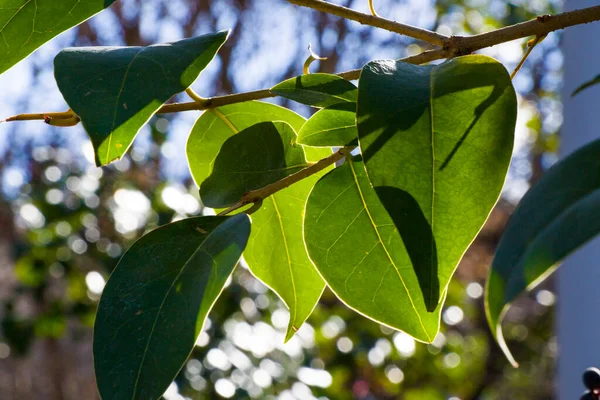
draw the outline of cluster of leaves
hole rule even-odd
[[[316,74],[297,77],[273,87],[272,93],[321,109],[309,120],[281,107],[259,102],[248,102],[213,108],[200,117],[190,135],[187,147],[188,163],[204,204],[217,209],[234,206],[246,193],[285,180],[331,154],[331,147],[344,147],[345,163],[312,175],[255,203],[251,221],[249,215],[195,217],[163,226],[140,239],[124,255],[104,290],[95,326],[95,360],[99,389],[104,398],[157,398],[164,392],[191,352],[206,317],[243,253],[252,273],[274,290],[291,310],[286,339],[291,338],[314,309],[326,285],[348,306],[376,321],[431,344],[439,330],[440,314],[451,278],[460,259],[485,222],[502,189],[511,156],[516,115],[516,96],[505,68],[495,60],[483,56],[464,56],[436,66],[416,66],[396,61],[372,61],[363,68],[357,87],[334,75]],[[94,145],[96,164],[102,166],[123,156],[144,124],[174,95],[188,89],[228,37],[225,31],[168,44],[143,47],[66,49],[55,58],[56,82],[72,110],[81,120]],[[597,204],[597,179],[572,180],[584,165],[586,169],[597,160],[598,143],[586,147],[556,167],[524,200],[500,246],[488,283],[487,300],[488,320],[502,343],[499,323],[509,301],[549,271],[555,263],[598,231],[598,224],[590,224],[557,248],[553,239]],[[49,37],[38,32],[60,32],[113,2],[99,2],[67,25],[33,26],[31,38],[27,42],[6,41],[7,68]],[[537,202],[565,181],[578,187],[538,211]],[[36,12],[25,1],[5,25],[17,30],[28,9]],[[67,14],[75,18],[80,3]],[[361,148],[350,155],[352,146]]]

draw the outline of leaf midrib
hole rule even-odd
[[[179,279],[197,253],[203,251],[208,254],[210,254],[203,249],[203,246],[210,237],[219,229],[221,225],[219,225],[204,238],[197,248],[187,260],[173,281],[165,295],[157,311],[155,319],[149,335],[139,368],[132,396],[132,400],[136,399],[136,394],[138,385],[142,370],[151,340],[153,336],[156,326],[166,300],[169,296],[175,284]]]
[[[396,265],[382,239],[365,200],[359,183],[357,177],[354,165],[350,157],[348,160],[356,186],[364,208],[369,218],[371,224],[377,236],[378,240],[385,252],[389,260],[397,274],[408,297],[412,308],[416,316],[423,331],[430,342],[432,340],[428,333],[416,308],[413,298],[406,285],[400,271]]]

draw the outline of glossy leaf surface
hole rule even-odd
[[[401,235],[413,263],[428,311],[437,307],[460,259],[481,228],[500,195],[512,153],[517,106],[515,93],[505,68],[493,58],[476,55],[456,58],[436,66],[417,66],[396,61],[373,61],[364,66],[359,82],[359,98],[357,110],[359,141],[370,181]]]
[[[284,122],[263,122],[251,126],[226,140],[216,158],[211,175],[200,185],[200,197],[205,205],[214,208],[220,208],[232,206],[239,201],[246,192],[258,189],[282,179],[308,166],[302,146],[296,144],[296,134],[291,126]]]
[[[533,188],[528,191],[511,217],[498,246],[487,283],[486,292],[486,313],[491,329],[510,360],[515,363],[504,341],[500,324],[503,316],[512,301],[522,292],[535,286],[552,273],[564,257],[600,233],[600,143],[599,139],[577,151],[548,170]]]
[[[103,399],[158,399],[165,391],[183,365],[193,348],[205,319],[221,292],[243,251],[250,233],[250,219],[246,214],[240,214],[233,217],[201,217],[186,219],[160,227],[139,239],[123,256],[106,285],[99,305],[94,332],[94,361],[99,390]]]
[[[315,73],[294,77],[282,82],[271,88],[271,92],[275,94],[295,101],[300,103],[318,107],[326,107],[335,104],[357,101],[357,89],[353,84],[336,75],[320,73]]]
[[[328,285],[343,302],[360,313],[381,323],[403,331],[424,342],[432,342],[439,329],[440,306],[432,312],[427,312],[424,296],[419,287],[419,281],[401,237],[370,183],[361,160],[346,163],[325,175],[315,186],[308,199],[304,229],[306,245],[311,258]]]
[[[186,144],[186,153],[191,174],[198,188],[210,174],[215,160],[222,146],[228,138],[242,130],[261,122],[276,121],[285,121],[297,132],[305,122],[304,118],[292,111],[276,105],[257,101],[243,102],[208,110],[201,115],[194,126]]]
[[[0,73],[2,73],[30,54],[43,44],[63,32],[79,24],[112,4],[116,0],[1,0],[0,5],[0,33],[3,37],[0,41]]]
[[[310,177],[287,188],[264,200],[262,206],[252,216],[254,227],[244,257],[252,273],[276,293],[290,309],[290,319],[286,337],[287,341],[310,314],[318,301],[325,285],[309,258],[305,248],[302,236],[302,225],[305,203],[312,186],[322,173]],[[268,121],[283,121],[293,127],[295,131],[299,130],[305,122],[304,118],[291,111],[275,105],[256,101],[231,105],[207,111],[198,120],[188,140],[187,153],[191,173],[198,186],[210,175],[215,160],[223,143],[229,138],[258,123]],[[330,150],[306,147],[301,147],[308,161],[317,161],[331,154]]]
[[[55,57],[55,75],[59,88],[70,107],[80,118],[93,143],[97,165],[104,165],[121,157],[128,149],[139,130],[168,99],[188,88],[212,59],[229,34],[225,31],[171,43],[141,47],[87,47],[65,49]]]
[[[357,145],[358,132],[356,126],[356,103],[342,103],[330,106],[318,111],[306,122],[298,134],[298,143],[311,146],[325,147],[336,146],[346,146]]]

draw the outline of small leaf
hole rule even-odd
[[[123,256],[106,285],[99,305],[94,332],[94,361],[99,390],[103,399],[158,399],[173,380],[192,351],[205,319],[221,292],[243,251],[250,233],[250,221],[248,215],[240,214],[233,217],[201,217],[186,219],[160,227],[141,238]]]
[[[278,84],[271,89],[272,93],[295,101],[300,103],[318,107],[326,107],[335,104],[357,101],[357,89],[352,83],[336,75],[320,73],[314,73],[295,77],[284,81]]]
[[[171,43],[144,47],[104,47],[72,48],[61,51],[55,59],[55,75],[60,90],[71,108],[80,118],[94,145],[97,165],[105,165],[125,154],[139,130],[167,100],[190,86],[215,55],[229,34],[224,31]]]
[[[409,253],[429,310],[435,309],[443,298],[448,284],[462,256],[483,225],[501,193],[512,152],[517,107],[516,96],[507,72],[500,62],[485,56],[476,55],[455,58],[440,65],[418,66],[396,61],[377,61],[368,63],[363,69],[359,82],[359,98],[357,110],[359,141],[370,181],[401,235]]]
[[[3,40],[0,40],[0,73],[4,72],[29,55],[43,44],[63,32],[77,25],[111,5],[116,0],[90,0],[86,1],[76,0],[11,0],[13,1],[3,0],[0,4],[1,9],[0,16],[0,30]]]
[[[215,161],[211,175],[200,185],[200,196],[203,203],[208,207],[219,208],[231,206],[238,202],[246,192],[264,187],[298,171],[308,166],[302,146],[296,144],[296,134],[291,126],[284,122],[261,122],[246,129],[227,139],[223,145]]]
[[[600,233],[600,161],[600,140],[596,140],[580,149],[548,170],[532,189],[528,191],[511,217],[498,246],[487,283],[486,292],[486,315],[491,329],[506,355],[512,363],[516,364],[503,338],[501,324],[504,315],[511,303],[519,294],[536,286],[554,271],[564,257]]]
[[[191,174],[198,188],[210,174],[215,160],[222,146],[228,138],[242,130],[261,122],[278,121],[285,121],[297,132],[305,122],[304,118],[292,111],[276,105],[257,101],[243,102],[208,110],[201,115],[194,126],[186,144],[186,153]]]
[[[600,84],[600,74],[594,78],[584,83],[577,88],[571,95],[571,97],[575,96],[576,95],[582,91],[594,85],[599,84]]]
[[[324,289],[324,283],[309,259],[302,237],[302,222],[304,215],[304,205],[313,184],[324,172],[310,177],[287,188],[264,200],[261,208],[252,214],[254,228],[244,254],[244,257],[252,273],[275,292],[290,309],[290,319],[286,337],[287,341],[312,312]],[[212,170],[212,166],[223,143],[238,132],[265,121],[284,121],[298,131],[306,121],[301,116],[287,109],[268,103],[253,101],[244,103],[230,105],[207,111],[198,120],[188,140],[187,151],[191,174],[199,185],[208,177]],[[316,161],[331,154],[330,149],[304,147],[303,151],[309,161]]]
[[[335,146],[348,146],[357,145],[358,132],[356,126],[356,103],[340,103],[324,108],[313,115],[304,125],[298,134],[298,143],[310,146],[328,147]]]
[[[307,249],[311,258],[328,285],[340,299],[350,307],[373,320],[403,331],[421,341],[432,343],[439,329],[440,305],[432,312],[428,312],[417,274],[413,268],[411,259],[395,226],[370,184],[361,159],[349,160],[323,177],[315,186],[308,199],[304,224],[304,232]],[[416,239],[420,239],[419,232],[415,232]],[[407,231],[413,233],[410,226]]]

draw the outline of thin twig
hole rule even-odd
[[[351,20],[357,21],[362,24],[376,27],[424,41],[433,45],[442,47],[446,44],[448,37],[444,35],[424,29],[400,23],[373,15],[366,14],[341,6],[321,0],[286,0],[295,5],[306,7],[331,14]]]
[[[226,215],[251,203],[256,204],[262,201],[277,192],[284,189],[297,182],[317,173],[341,160],[349,154],[354,149],[351,147],[344,147],[331,155],[315,163],[310,166],[262,188],[247,192],[240,200],[240,201],[222,212],[218,215]],[[254,206],[248,210],[256,209]]]

